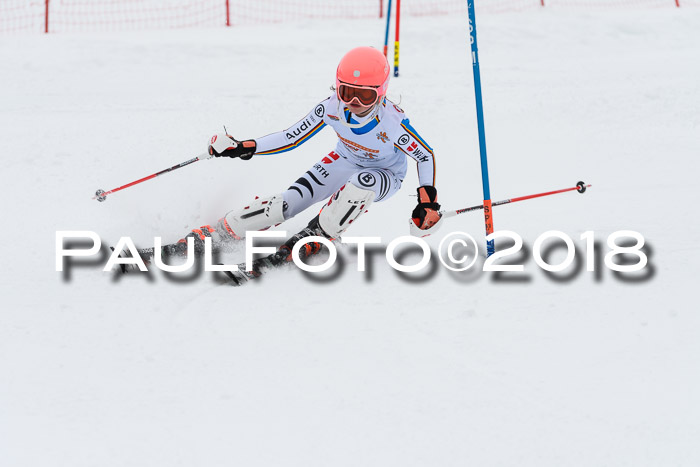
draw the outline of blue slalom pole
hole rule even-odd
[[[477,38],[474,3],[474,0],[468,0],[469,29],[473,70],[476,107],[482,176],[482,181],[484,200],[484,214],[486,235],[493,233],[493,217],[488,172],[488,168],[485,135],[484,119],[482,97],[480,73],[478,54]],[[492,255],[495,251],[495,245],[493,239],[487,242],[487,256]]]
[[[392,0],[389,0],[388,3],[387,19],[384,46],[384,50],[383,50],[385,57],[387,57],[388,51],[388,41],[390,25],[391,11],[391,6]]]

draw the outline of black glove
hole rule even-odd
[[[440,206],[437,202],[437,191],[435,187],[431,186],[422,186],[417,189],[418,197],[418,204],[414,209],[412,213],[413,222],[422,230],[426,229],[431,227],[439,221],[441,217],[439,213]]]
[[[209,154],[215,157],[223,157],[240,158],[244,160],[251,159],[256,150],[256,144],[255,140],[236,141],[231,135],[223,134],[217,134],[212,137],[208,149]]]

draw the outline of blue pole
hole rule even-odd
[[[469,29],[473,70],[476,107],[480,153],[482,176],[482,181],[484,200],[484,211],[486,235],[493,233],[493,218],[489,183],[484,120],[478,51],[476,26],[474,4],[474,0],[468,0]],[[487,257],[495,252],[494,240],[491,240],[487,242]]]
[[[384,53],[385,57],[387,57],[388,49],[388,41],[390,25],[391,11],[391,4],[392,0],[389,0],[388,3],[387,19],[385,36],[384,47]]]

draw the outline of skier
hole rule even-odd
[[[303,118],[286,130],[258,138],[239,141],[227,134],[217,134],[211,138],[208,149],[210,156],[246,159],[281,153],[298,148],[325,127],[330,126],[338,136],[337,146],[281,193],[253,200],[244,207],[230,211],[215,226],[207,225],[193,231],[177,243],[163,248],[164,255],[181,255],[186,253],[186,237],[193,237],[196,254],[204,252],[204,239],[211,236],[214,248],[229,241],[243,239],[248,231],[263,230],[293,217],[320,201],[328,201],[304,230],[293,237],[283,245],[268,266],[291,260],[291,248],[301,238],[313,235],[336,238],[364,213],[372,203],[387,200],[399,190],[407,170],[407,156],[416,160],[419,180],[418,203],[412,213],[411,231],[415,235],[424,236],[436,230],[441,222],[435,184],[435,161],[432,149],[411,125],[403,110],[386,98],[390,68],[384,55],[372,47],[358,47],[348,52],[340,61],[336,74],[335,93],[318,104]],[[309,255],[318,251],[321,245],[312,242],[306,245],[301,254]],[[258,270],[247,273],[251,278],[260,275]]]

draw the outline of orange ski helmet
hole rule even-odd
[[[357,47],[345,54],[338,65],[336,75],[336,93],[339,100],[348,103],[355,100],[366,106],[373,105],[380,101],[386,94],[390,73],[390,66],[385,56],[377,49],[370,47]]]

